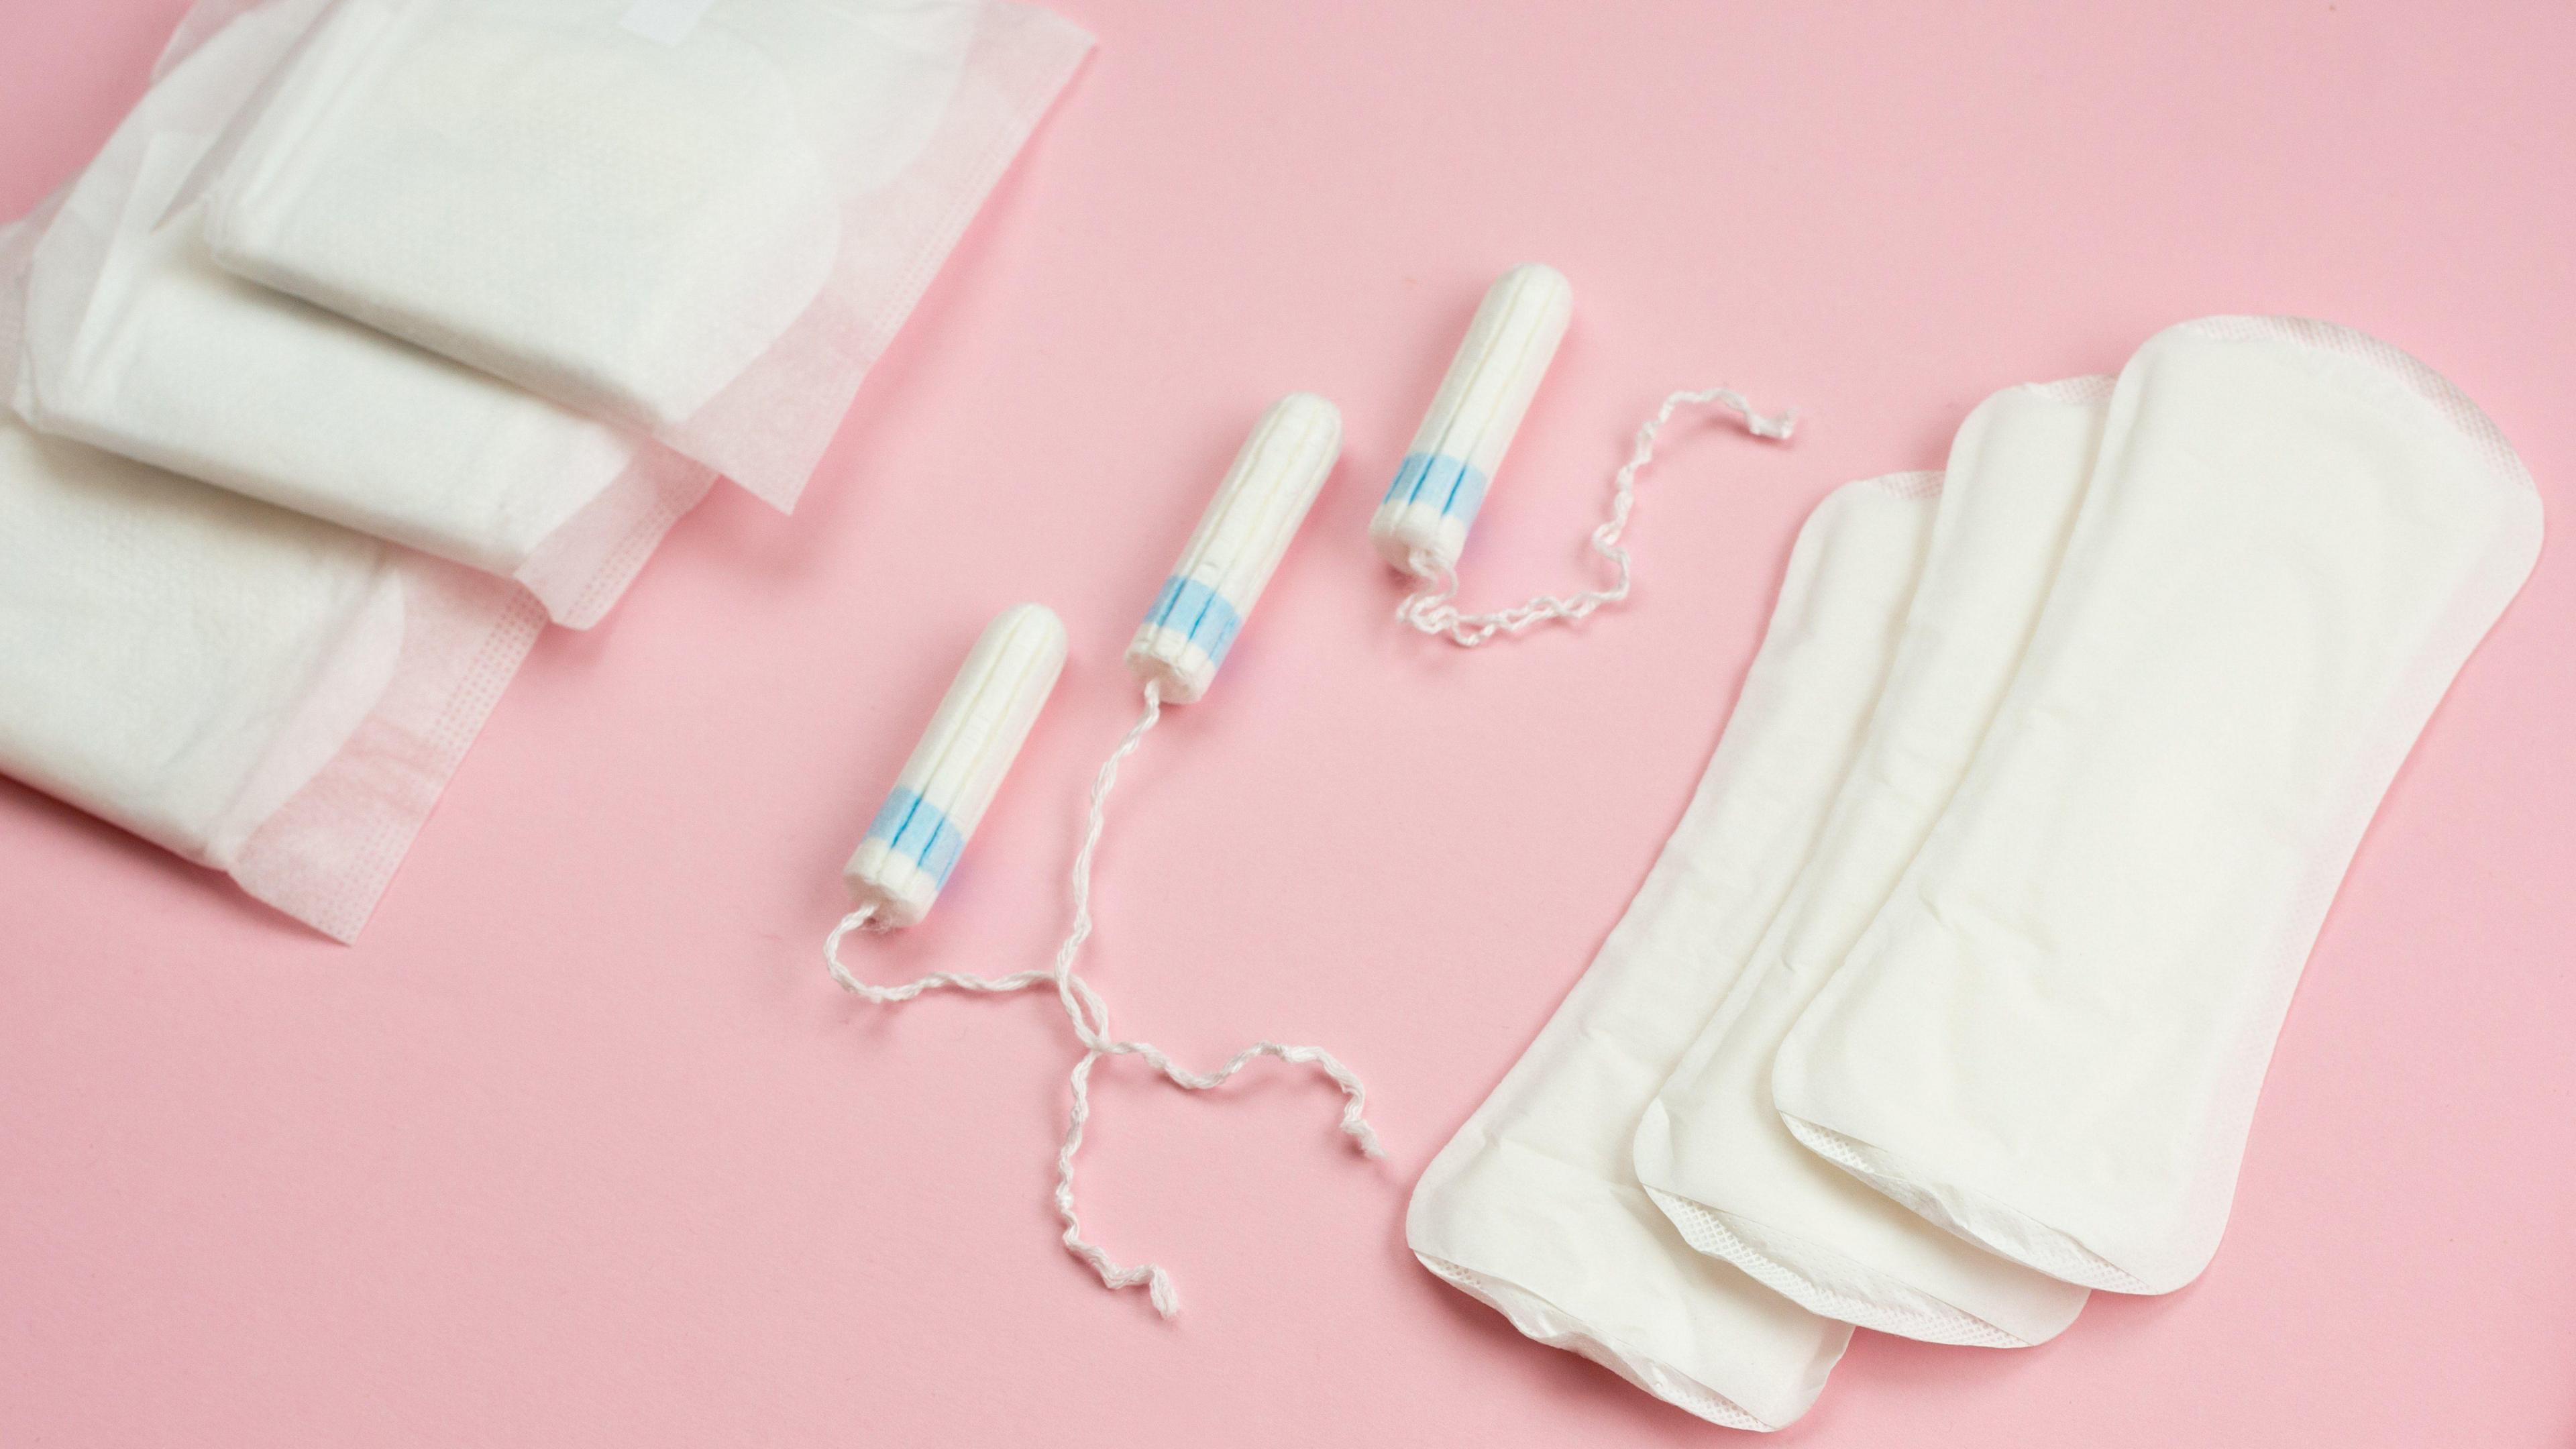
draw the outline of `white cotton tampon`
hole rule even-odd
[[[965,662],[844,873],[856,903],[884,927],[906,927],[920,922],[935,901],[1056,683],[1067,655],[1067,632],[1059,618],[1043,605],[1023,604],[1004,612],[985,630]]]
[[[1340,413],[1327,399],[1306,392],[1285,396],[1268,410],[1244,445],[1125,654],[1128,667],[1141,683],[1155,687],[1164,702],[1187,703],[1201,699],[1339,456],[1342,432]]]
[[[1490,287],[1369,530],[1377,551],[1392,567],[1429,579],[1453,570],[1489,486],[1568,327],[1572,306],[1571,284],[1555,269],[1533,262],[1512,268]]]
[[[861,903],[826,940],[825,961],[836,983],[867,1001],[891,1006],[940,988],[993,995],[1051,987],[1083,1052],[1069,1073],[1070,1109],[1056,1159],[1055,1210],[1064,1227],[1059,1241],[1111,1290],[1145,1288],[1157,1312],[1169,1318],[1178,1307],[1171,1280],[1157,1265],[1122,1266],[1085,1236],[1075,1207],[1074,1166],[1092,1111],[1089,1080],[1101,1061],[1134,1057],[1186,1092],[1212,1092],[1264,1057],[1320,1072],[1345,1096],[1340,1129],[1367,1156],[1383,1153],[1364,1115],[1365,1087],[1341,1062],[1320,1049],[1265,1040],[1244,1048],[1211,1073],[1188,1071],[1151,1043],[1112,1036],[1106,999],[1073,969],[1091,933],[1092,864],[1104,830],[1106,804],[1120,771],[1170,704],[1200,700],[1338,458],[1342,427],[1337,409],[1322,397],[1300,393],[1282,398],[1265,413],[1234,461],[1125,655],[1145,697],[1141,714],[1094,776],[1085,830],[1069,876],[1073,919],[1050,967],[991,977],[939,970],[893,987],[862,982],[839,958],[848,934],[873,925],[901,926],[920,919],[1053,681],[1064,654],[1063,629],[1045,610],[1023,608],[997,622],[968,664],[847,874]],[[1021,643],[1014,631],[1025,615],[1043,621],[1043,636]],[[961,799],[953,828],[931,806],[947,806],[946,788]]]

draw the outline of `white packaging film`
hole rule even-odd
[[[246,9],[234,0],[207,0],[173,41],[156,84],[72,189],[33,257],[19,407],[38,427],[523,583],[560,623],[585,627],[604,615],[676,520],[705,495],[713,473],[660,446],[438,356],[220,271],[203,253],[201,205],[165,215],[200,160],[328,0],[279,0]]]
[[[2452,678],[2527,576],[2541,543],[2540,504],[2528,474],[2484,414],[2426,367],[2374,339],[2314,322],[2219,317],[2159,333],[2123,370],[2089,491],[2030,651],[1966,780],[1885,908],[1779,1049],[1772,1088],[1779,1111],[1804,1143],[1919,1213],[1986,1247],[2075,1283],[2137,1294],[2180,1288],[2205,1268],[2223,1231],[2259,1086],[2306,955],[2381,796]]]
[[[343,941],[355,938],[480,725],[544,623],[538,606],[517,586],[33,430],[0,416],[0,771],[197,862],[229,873],[249,894]],[[0,232],[0,383],[17,351],[19,283],[37,231],[24,224]]]
[[[1940,475],[1910,474],[1848,485],[1826,498],[1801,531],[1766,636],[1713,758],[1683,820],[1601,953],[1511,1072],[1426,1170],[1409,1204],[1407,1241],[1429,1270],[1502,1313],[1526,1336],[1597,1360],[1649,1393],[1722,1425],[1763,1430],[1788,1424],[1813,1403],[1850,1330],[1799,1309],[1726,1264],[1693,1252],[1639,1189],[1629,1169],[1628,1143],[1638,1117],[1729,987],[1789,888],[1857,751],[1892,658],[1933,525]]]
[[[1090,37],[1046,11],[995,0],[714,0],[694,13],[633,16],[635,0],[335,0],[207,165],[205,240],[220,266],[585,411],[647,432],[782,509],[792,507],[856,392],[983,199],[1087,51]]]
[[[1790,895],[1739,978],[1645,1114],[1635,1136],[1635,1176],[1693,1246],[1730,1262],[1811,1311],[1901,1336],[2005,1348],[2048,1340],[2074,1320],[2087,1291],[1991,1254],[1928,1223],[1811,1154],[1782,1125],[1770,1101],[1770,1073],[1778,1043],[1876,914],[1958,786],[2025,652],[2089,480],[2113,381],[2099,377],[2007,390],[1978,407],[1954,441],[1931,550],[1865,744]]]

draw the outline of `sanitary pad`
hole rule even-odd
[[[342,940],[353,939],[543,621],[530,596],[511,584],[0,419],[0,771],[197,862],[230,873],[248,893]],[[35,233],[25,225],[0,232],[0,277],[15,281]],[[0,382],[19,326],[13,285],[0,288]]]
[[[2527,577],[2541,542],[2541,507],[2529,476],[2486,416],[2425,366],[2372,338],[2314,322],[2219,317],[2170,329],[2147,342],[2122,372],[2089,490],[2029,652],[1965,781],[1876,920],[1779,1049],[1772,1090],[1781,1115],[1808,1146],[1953,1232],[2071,1282],[2128,1292],[2167,1292],[2195,1278],[2215,1251],[2229,1208],[2256,1096],[2299,974],[2342,876],[2392,777],[2462,663]]]
[[[1933,522],[1940,475],[1912,474],[1848,485],[1825,499],[1800,534],[1765,640],[1694,800],[1623,920],[1528,1051],[1426,1171],[1410,1202],[1407,1241],[1428,1269],[1506,1315],[1523,1334],[1599,1361],[1648,1392],[1721,1425],[1779,1428],[1807,1410],[1847,1341],[1849,1329],[1803,1311],[1726,1264],[1695,1254],[1649,1201],[1629,1172],[1628,1145],[1640,1114],[1729,986],[1798,873],[1856,751],[1893,655]]]
[[[989,190],[1088,48],[1089,37],[1046,12],[993,0],[336,0],[312,26],[248,119],[209,162],[205,240],[219,265],[576,407],[653,434],[782,508],[792,506],[858,387]]]
[[[1742,975],[1645,1115],[1634,1145],[1637,1176],[1687,1239],[1816,1312],[1913,1338],[2001,1347],[2042,1342],[2069,1325],[2086,1291],[1993,1255],[1926,1222],[1807,1152],[1777,1118],[1769,1082],[1777,1045],[1873,918],[1958,786],[2026,650],[2090,475],[2112,386],[2109,377],[2011,389],[1988,400],[1964,424],[1953,446],[1931,549],[1884,695],[1815,851]]]
[[[41,428],[524,583],[561,623],[588,626],[616,600],[672,523],[704,495],[713,474],[667,449],[408,344],[220,271],[203,252],[203,207],[169,208],[210,146],[295,42],[324,0],[276,0],[214,27],[239,6],[217,0],[173,47],[161,78],[75,185],[33,256],[20,410]]]

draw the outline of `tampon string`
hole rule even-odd
[[[1053,974],[1061,1002],[1085,1051],[1070,1074],[1071,1100],[1067,1129],[1057,1156],[1058,1179],[1053,1197],[1067,1250],[1091,1267],[1112,1291],[1144,1286],[1156,1311],[1167,1320],[1177,1313],[1177,1293],[1167,1272],[1154,1263],[1123,1267],[1083,1235],[1073,1195],[1075,1161],[1090,1117],[1089,1080],[1093,1065],[1104,1057],[1134,1055],[1182,1090],[1205,1091],[1220,1088],[1256,1059],[1269,1055],[1291,1065],[1311,1065],[1328,1078],[1346,1097],[1340,1128],[1366,1157],[1383,1157],[1383,1147],[1364,1117],[1366,1090],[1358,1078],[1325,1050],[1264,1040],[1241,1050],[1213,1073],[1195,1073],[1178,1066],[1166,1053],[1148,1043],[1110,1038],[1106,1001],[1072,968],[1093,930],[1090,900],[1093,860],[1105,827],[1105,808],[1122,766],[1161,718],[1161,687],[1150,680],[1143,687],[1145,706],[1138,719],[1098,771],[1092,787],[1084,837],[1071,873],[1074,919],[1056,955]]]
[[[1071,1070],[1069,1120],[1056,1158],[1057,1178],[1052,1199],[1063,1226],[1062,1243],[1113,1291],[1143,1286],[1158,1314],[1170,1319],[1177,1311],[1177,1295],[1168,1273],[1155,1263],[1123,1267],[1082,1233],[1073,1193],[1075,1161],[1090,1118],[1089,1084],[1093,1066],[1105,1057],[1135,1056],[1173,1085],[1187,1091],[1215,1091],[1263,1056],[1318,1070],[1346,1098],[1339,1129],[1369,1158],[1385,1155],[1365,1116],[1365,1085],[1326,1050],[1265,1040],[1240,1050],[1212,1073],[1191,1072],[1151,1043],[1111,1037],[1106,999],[1073,968],[1094,929],[1090,903],[1093,862],[1105,827],[1105,807],[1122,767],[1163,713],[1160,687],[1150,682],[1144,686],[1144,710],[1094,776],[1084,834],[1071,872],[1074,918],[1050,968],[990,978],[942,970],[890,987],[860,981],[840,960],[840,945],[854,932],[876,928],[872,907],[863,907],[844,918],[827,940],[826,965],[837,984],[872,1004],[899,1004],[938,988],[1001,995],[1051,983],[1083,1054]]]
[[[1408,558],[1409,571],[1434,581],[1434,587],[1408,596],[1395,611],[1399,621],[1426,634],[1446,637],[1462,647],[1477,648],[1499,635],[1516,635],[1547,621],[1575,624],[1604,607],[1625,601],[1632,588],[1632,559],[1622,540],[1633,510],[1637,477],[1654,458],[1659,433],[1678,410],[1686,406],[1711,406],[1740,417],[1752,435],[1780,442],[1791,438],[1797,421],[1794,411],[1760,414],[1743,394],[1727,388],[1672,392],[1637,432],[1629,459],[1615,474],[1609,515],[1590,535],[1590,547],[1610,563],[1615,576],[1610,586],[1567,596],[1540,594],[1517,606],[1491,612],[1468,613],[1454,605],[1459,583],[1453,564],[1426,550],[1414,550]]]
[[[1367,1157],[1384,1154],[1364,1115],[1366,1091],[1355,1075],[1322,1049],[1264,1040],[1238,1051],[1213,1073],[1190,1072],[1153,1044],[1113,1037],[1106,999],[1073,969],[1094,930],[1091,902],[1094,863],[1119,771],[1171,705],[1203,698],[1339,455],[1342,422],[1331,402],[1312,394],[1290,394],[1267,410],[1239,452],[1128,647],[1124,660],[1141,687],[1143,710],[1093,777],[1082,837],[1071,870],[1072,920],[1049,969],[993,978],[939,971],[893,987],[863,983],[840,962],[839,948],[854,930],[912,925],[929,906],[955,852],[938,850],[939,828],[915,829],[914,798],[899,787],[851,870],[861,903],[827,940],[826,961],[835,982],[870,1002],[894,1005],[938,988],[999,995],[1051,983],[1082,1053],[1070,1072],[1070,1101],[1053,1194],[1064,1246],[1113,1290],[1144,1286],[1158,1314],[1173,1316],[1178,1302],[1169,1276],[1157,1265],[1122,1266],[1084,1235],[1074,1199],[1075,1162],[1091,1115],[1090,1074],[1101,1059],[1133,1055],[1183,1091],[1215,1091],[1263,1056],[1317,1070],[1345,1096],[1340,1128]],[[958,799],[969,832],[1061,663],[1060,632],[1032,635],[1015,613],[989,631],[906,774],[930,785],[918,798]],[[919,837],[910,852],[923,866],[907,875],[901,868],[905,843]]]

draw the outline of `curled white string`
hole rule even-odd
[[[1001,994],[1052,983],[1083,1054],[1071,1070],[1069,1120],[1057,1154],[1053,1203],[1064,1228],[1060,1241],[1113,1291],[1145,1286],[1154,1309],[1167,1320],[1178,1312],[1177,1294],[1168,1273],[1155,1263],[1123,1267],[1082,1233],[1073,1195],[1075,1161],[1091,1115],[1089,1088],[1093,1066],[1104,1057],[1135,1056],[1183,1091],[1216,1090],[1262,1056],[1317,1069],[1345,1095],[1339,1127],[1367,1157],[1383,1157],[1382,1145],[1364,1117],[1366,1090],[1356,1075],[1322,1049],[1263,1040],[1241,1050],[1212,1073],[1191,1072],[1149,1043],[1112,1038],[1105,998],[1072,968],[1094,928],[1090,904],[1093,862],[1105,827],[1105,807],[1123,765],[1161,717],[1160,687],[1147,683],[1144,710],[1097,772],[1090,793],[1085,830],[1071,873],[1073,920],[1050,968],[991,978],[939,971],[897,986],[879,987],[859,980],[839,961],[839,949],[849,933],[874,925],[870,908],[846,916],[826,941],[826,962],[834,981],[863,999],[880,1004],[903,1003],[935,988]]]
[[[839,948],[848,934],[861,929],[880,931],[886,928],[874,919],[874,908],[871,904],[843,918],[827,940],[826,963],[834,982],[861,998],[875,1004],[893,1004],[909,1001],[929,990],[948,988],[977,993],[1011,993],[1052,980],[1051,973],[1037,969],[999,978],[985,978],[962,973],[938,972],[892,987],[879,987],[862,981],[849,971],[839,959]]]
[[[1479,647],[1499,635],[1517,635],[1547,620],[1575,624],[1603,607],[1624,601],[1632,588],[1632,557],[1620,541],[1633,511],[1636,477],[1653,460],[1657,435],[1681,406],[1710,404],[1740,417],[1753,435],[1781,442],[1791,438],[1797,420],[1793,410],[1767,415],[1756,412],[1743,395],[1727,388],[1677,392],[1668,395],[1655,415],[1638,429],[1629,459],[1615,474],[1610,516],[1590,534],[1590,547],[1610,562],[1616,576],[1611,586],[1566,597],[1541,594],[1517,606],[1487,613],[1465,613],[1453,603],[1460,585],[1454,569],[1418,549],[1411,556],[1411,571],[1434,582],[1434,587],[1408,596],[1395,612],[1398,620],[1426,634],[1444,635],[1462,647]]]

